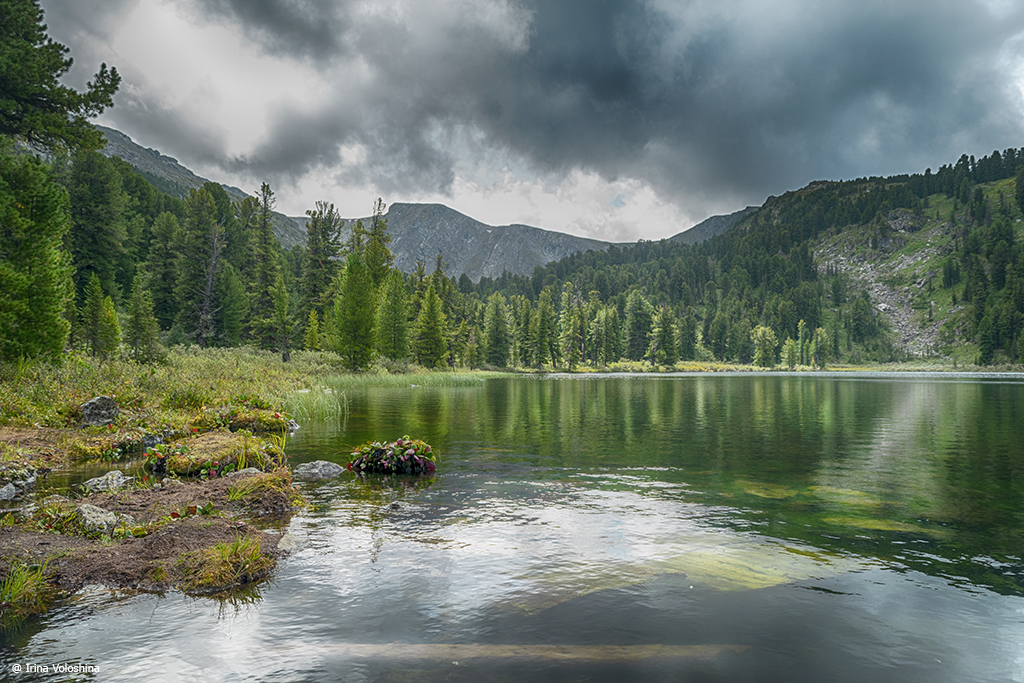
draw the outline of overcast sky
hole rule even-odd
[[[319,199],[332,201],[346,217],[368,215],[377,196],[387,202],[441,202],[489,224],[522,223],[609,240],[659,239],[676,233],[711,215],[734,211],[816,180],[934,170],[966,153],[978,156],[1024,144],[1024,2],[1008,0],[41,0],[51,36],[69,46],[77,63],[67,82],[81,88],[104,60],[124,77],[113,108],[97,119],[210,178],[253,192],[265,180],[274,188],[281,212],[300,216]]]

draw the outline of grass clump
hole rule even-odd
[[[55,593],[48,581],[46,565],[27,565],[18,561],[11,561],[7,567],[6,573],[0,585],[0,620],[5,622],[43,611],[47,608]]]
[[[265,577],[274,566],[275,562],[271,556],[264,554],[258,537],[238,535],[232,542],[218,544],[210,548],[183,554],[176,562],[176,568],[182,578],[180,584],[182,589],[188,593],[208,594],[224,591],[238,585],[256,582]]]

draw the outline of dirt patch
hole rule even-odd
[[[15,561],[30,564],[47,564],[52,584],[61,591],[75,591],[86,585],[160,592],[174,588],[199,593],[217,592],[266,577],[282,553],[277,548],[280,537],[251,525],[287,521],[296,499],[286,474],[280,472],[177,484],[158,489],[144,489],[95,494],[73,502],[90,504],[111,512],[131,515],[135,521],[131,528],[146,535],[116,539],[92,539],[77,535],[62,535],[45,532],[32,520],[16,526],[0,526],[0,563],[8,566]],[[241,566],[220,583],[198,585],[194,576],[197,564],[218,548],[226,554],[232,545],[246,548],[260,560],[252,572]],[[237,496],[243,483],[249,494]],[[234,562],[228,553],[227,564]]]
[[[8,461],[31,461],[37,465],[53,467],[65,464],[67,460],[66,438],[64,430],[41,428],[28,428],[5,426],[0,426],[0,451]]]

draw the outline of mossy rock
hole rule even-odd
[[[169,473],[181,476],[191,476],[209,474],[213,471],[219,474],[249,467],[256,467],[265,471],[279,466],[284,463],[285,456],[282,450],[276,445],[260,439],[246,432],[213,431],[174,443],[163,465]]]
[[[191,427],[199,431],[208,431],[220,428],[227,428],[233,431],[246,430],[259,433],[288,431],[289,425],[289,418],[283,413],[277,411],[242,407],[228,407],[224,408],[203,410],[191,423]]]

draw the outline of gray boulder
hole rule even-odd
[[[116,419],[119,413],[119,409],[116,403],[112,398],[105,396],[97,396],[83,404],[80,407],[82,414],[82,426],[101,426],[113,423]]]
[[[114,513],[83,502],[76,507],[79,519],[86,533],[97,533],[110,536],[119,524],[134,524],[134,518],[129,515]]]
[[[83,485],[86,490],[93,493],[114,490],[120,488],[133,479],[133,477],[127,477],[119,470],[114,470],[100,477],[93,478],[86,481]]]
[[[297,480],[306,481],[313,481],[325,479],[334,478],[338,476],[345,471],[345,468],[333,462],[319,460],[313,462],[298,464],[293,471],[293,478]]]
[[[13,483],[9,483],[0,488],[0,501],[8,501],[13,500],[18,493],[18,490]]]
[[[231,472],[224,476],[230,477],[239,476],[249,476],[258,474],[262,473],[260,469],[253,467],[248,467],[241,470]]]

